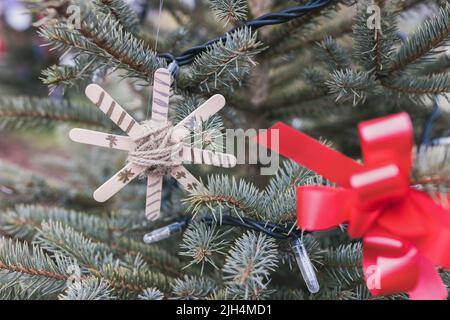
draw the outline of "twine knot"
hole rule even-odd
[[[128,153],[128,161],[141,168],[145,168],[144,175],[156,175],[158,176],[169,175],[173,168],[180,165],[182,163],[180,155],[182,148],[182,141],[176,141],[172,140],[172,135],[174,128],[170,122],[162,126],[158,126],[155,122],[147,121],[142,124],[149,129],[145,133],[140,136],[134,138],[133,140],[137,145],[136,149]]]

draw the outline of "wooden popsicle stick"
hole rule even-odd
[[[163,178],[157,176],[149,175],[147,179],[147,187],[146,202],[146,206],[145,213],[148,220],[154,220],[158,219],[160,215],[161,203],[162,190],[162,186]]]
[[[171,75],[169,70],[161,68],[155,72],[154,77],[153,93],[152,102],[152,120],[158,122],[166,123],[168,118],[168,110],[170,94],[171,84]]]
[[[94,199],[99,202],[104,202],[108,200],[125,186],[138,176],[139,174],[145,170],[145,168],[141,168],[134,165],[130,163],[128,164],[113,176],[95,191],[93,195]]]
[[[175,167],[172,171],[171,174],[184,188],[185,189],[191,192],[196,191],[202,191],[205,187],[188,171],[183,165]]]
[[[184,119],[177,124],[174,128],[174,134],[178,139],[182,139],[188,135],[192,131],[203,122],[209,119],[213,115],[222,109],[225,105],[225,98],[219,94],[214,95],[201,105],[189,115]]]
[[[85,93],[88,98],[103,112],[116,124],[127,134],[132,137],[136,137],[141,135],[145,132],[145,128],[143,127],[120,106],[110,95],[97,84],[91,84],[86,87]]]
[[[183,147],[181,156],[183,161],[187,163],[202,164],[213,165],[213,166],[229,168],[236,166],[237,160],[235,156],[228,154],[218,152],[214,152],[209,150],[205,150],[197,148]]]
[[[91,130],[75,128],[70,131],[69,135],[70,139],[76,142],[81,143],[97,146],[109,148],[126,151],[131,151],[136,148],[136,144],[132,141],[130,137],[126,136],[117,135],[109,134]]]

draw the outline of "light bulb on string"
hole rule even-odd
[[[306,249],[301,238],[296,237],[292,240],[291,244],[295,257],[297,264],[308,289],[312,293],[317,293],[320,289],[320,288],[315,271]]]
[[[183,222],[176,222],[161,228],[155,230],[151,232],[144,235],[143,241],[148,244],[150,244],[158,242],[168,238],[173,235],[179,233],[181,233],[185,227],[187,223],[186,221],[181,221]]]

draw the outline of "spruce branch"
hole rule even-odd
[[[165,250],[156,246],[149,246],[132,239],[127,236],[127,231],[142,227],[142,219],[135,220],[128,216],[122,217],[102,218],[84,213],[55,207],[31,206],[18,205],[13,209],[7,210],[0,215],[0,231],[7,235],[26,240],[31,240],[35,238],[43,222],[52,221],[52,224],[59,223],[66,228],[70,227],[72,229],[83,235],[84,241],[88,241],[93,248],[100,248],[109,247],[115,255],[122,257],[128,254],[135,257],[141,256],[144,261],[151,267],[156,268],[161,271],[165,271],[174,276],[180,276],[181,272],[179,271],[183,265],[176,257]],[[111,235],[115,235],[112,242]]]
[[[134,296],[145,290],[142,284],[150,286],[154,285],[164,288],[167,279],[164,275],[148,270],[146,265],[137,258],[131,259],[130,262],[126,262],[126,257],[122,261],[118,260],[114,260],[107,247],[93,242],[86,238],[80,233],[75,231],[69,227],[65,227],[58,223],[43,223],[38,235],[34,243],[39,244],[41,248],[52,253],[57,256],[61,255],[73,257],[77,261],[92,275],[100,279],[104,277],[121,296]]]
[[[274,271],[278,261],[276,245],[273,239],[268,238],[263,234],[257,234],[253,231],[249,231],[237,240],[227,256],[225,264],[223,268],[224,278],[231,291],[235,297],[246,299],[259,297],[260,291],[264,291],[267,287],[267,282],[269,278],[270,272]]]
[[[330,94],[334,94],[336,97],[336,101],[352,101],[354,106],[361,103],[364,103],[368,96],[372,94],[376,94],[380,92],[380,88],[378,87],[377,83],[370,73],[363,71],[355,71],[351,69],[344,70],[337,70],[331,74],[331,79],[327,80],[325,83],[328,88]]]
[[[273,178],[269,182],[263,192],[261,206],[261,214],[263,219],[277,223],[293,223],[296,219],[296,197],[295,190],[296,186],[321,183],[321,178],[308,170],[291,161],[284,161],[281,167]]]
[[[39,32],[40,36],[46,39],[52,44],[54,49],[66,51],[72,49],[88,55],[92,57],[101,59],[103,63],[114,69],[123,69],[128,77],[133,77],[148,81],[153,78],[153,74],[156,69],[165,65],[164,60],[157,58],[156,53],[146,46],[143,42],[127,31],[110,16],[106,16],[100,13],[94,14],[87,17],[81,28],[77,30],[61,23],[56,25],[41,28]]]
[[[5,282],[9,285],[13,285],[20,283],[25,286],[26,290],[31,289],[33,293],[38,291],[40,295],[47,296],[52,295],[62,290],[65,286],[67,281],[71,275],[69,267],[75,265],[74,261],[60,256],[56,256],[52,258],[45,253],[42,249],[37,246],[33,246],[29,247],[26,243],[20,243],[11,239],[0,238],[0,269],[4,271],[0,276],[0,280]]]
[[[201,273],[202,275],[205,263],[211,264],[214,268],[219,269],[214,261],[213,255],[225,255],[224,249],[228,243],[227,240],[223,239],[225,233],[218,229],[215,224],[209,225],[203,222],[194,222],[189,225],[188,229],[184,232],[180,255],[191,257],[192,261],[184,268],[186,268],[192,265],[201,263]]]
[[[172,292],[177,299],[184,300],[193,300],[204,299],[216,290],[216,283],[212,280],[205,276],[200,278],[186,275],[181,279],[175,279],[171,286],[172,288]]]
[[[209,4],[211,8],[215,13],[219,20],[225,20],[227,23],[231,21],[241,21],[246,19],[248,12],[247,0],[209,0]]]
[[[347,244],[340,245],[337,249],[330,248],[325,259],[324,264],[325,271],[329,278],[328,280],[331,285],[336,284],[339,286],[347,288],[355,283],[360,283],[364,282],[364,277],[362,269],[362,246],[360,242]]]
[[[326,62],[330,71],[339,70],[343,70],[351,68],[351,62],[346,50],[335,40],[328,36],[322,42],[318,44],[319,50],[317,50],[320,54],[322,60]]]
[[[426,76],[404,76],[396,79],[392,81],[383,81],[383,86],[395,92],[403,93],[408,94],[411,96],[418,95],[427,95],[431,96],[442,93],[446,93],[450,92],[450,73],[440,73]]]
[[[97,74],[105,73],[106,69],[103,65],[105,62],[98,58],[93,58],[91,55],[80,54],[73,58],[73,65],[53,65],[42,71],[42,76],[40,79],[43,83],[49,87],[50,95],[56,88],[63,88],[61,89],[84,86]]]
[[[66,290],[61,294],[58,297],[59,300],[114,300],[113,290],[112,290],[107,282],[101,279],[98,279],[94,277],[90,277],[92,278],[87,278],[80,281],[76,281],[70,284]]]
[[[90,106],[75,102],[71,102],[64,100],[59,101],[41,98],[17,97],[2,97],[0,100],[0,129],[44,128],[48,128],[60,123],[76,123],[92,127],[111,128],[111,123],[101,113]]]
[[[54,65],[42,71],[42,82],[49,87],[50,94],[57,88],[60,87],[71,87],[75,85],[80,79],[85,80],[89,79],[87,73],[82,73],[80,68],[72,66],[62,66]]]
[[[94,269],[99,262],[105,259],[108,251],[107,248],[93,242],[80,233],[67,226],[62,225],[60,222],[43,222],[41,226],[33,243],[39,246],[46,251],[51,253],[54,255],[61,255],[68,256],[90,269]]]
[[[283,111],[290,107],[296,106],[300,104],[305,102],[317,100],[326,96],[323,91],[315,90],[311,90],[310,86],[296,82],[292,84],[288,85],[281,89],[274,92],[260,105],[259,109],[266,112]]]
[[[329,77],[329,76],[325,71],[318,67],[309,67],[304,70],[303,74],[308,85],[310,86],[316,90],[325,94],[328,92],[328,87],[326,86],[326,82]]]
[[[272,88],[282,88],[287,82],[297,78],[306,69],[311,66],[311,64],[315,62],[315,55],[307,51],[302,54],[301,58],[295,59],[286,62],[282,64],[274,66],[270,73],[270,83]]]
[[[389,74],[390,73],[396,72],[404,69],[414,63],[422,62],[427,60],[436,53],[435,49],[446,44],[448,42],[450,33],[450,4],[440,8],[437,14],[427,19],[407,40],[396,53],[391,64],[388,69]]]
[[[320,296],[320,299],[327,300],[366,300],[373,299],[365,284],[356,284],[353,289],[348,289],[345,287],[337,286],[327,290],[323,291]]]
[[[149,289],[145,289],[142,294],[141,294],[137,297],[141,300],[162,300],[164,297],[163,293],[157,289],[155,288],[147,288]]]
[[[250,28],[243,28],[231,33],[227,34],[225,42],[220,41],[212,45],[203,53],[197,56],[191,66],[187,86],[190,87],[200,86],[202,90],[209,92],[212,89],[224,88],[232,91],[234,82],[241,86],[241,82],[256,64],[252,58],[263,50],[261,43],[257,41],[257,34],[252,32]]]
[[[251,217],[258,216],[257,208],[259,197],[259,193],[257,189],[253,184],[242,181],[237,182],[234,177],[230,178],[224,175],[220,176],[219,175],[208,177],[208,190],[203,193],[193,193],[184,201],[189,204],[189,210],[195,215],[199,213],[202,208],[208,209],[214,214],[219,213],[219,219],[222,215],[224,210],[229,210],[238,216],[243,215]]]
[[[137,297],[150,287],[156,287],[162,290],[167,290],[168,286],[172,279],[162,274],[148,270],[147,265],[140,268],[132,268],[120,265],[118,260],[101,266],[100,275],[103,278],[113,287],[116,294],[121,298],[127,298],[132,299]]]
[[[0,300],[12,300],[16,301],[31,300],[45,300],[45,296],[40,296],[39,293],[33,292],[32,289],[23,288],[20,284],[12,284],[8,285],[0,285]]]
[[[129,6],[124,0],[95,0],[94,4],[98,9],[103,14],[112,16],[124,26],[124,29],[136,35],[139,25],[139,19],[137,15]]]
[[[423,68],[414,70],[411,74],[420,74],[420,75],[441,73],[448,72],[450,68],[450,52],[444,52],[446,53],[438,54],[438,55],[435,60],[429,62],[424,64]]]
[[[0,193],[1,201],[2,205],[14,205],[18,203],[35,203],[73,206],[78,207],[83,206],[87,209],[94,208],[98,208],[98,203],[92,200],[92,196],[84,191],[74,190],[73,186],[64,183],[60,181],[53,180],[19,166],[14,165],[0,160],[0,186],[9,191],[5,193]]]

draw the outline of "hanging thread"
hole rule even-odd
[[[155,44],[155,53],[157,50],[159,38],[159,35],[161,23],[161,20],[162,12],[164,4],[164,0],[160,0],[159,11],[157,27],[156,39]]]
[[[158,17],[157,28],[155,46],[155,48],[154,49],[156,53],[158,45],[160,29],[161,25],[161,21],[162,13],[164,5],[164,0],[160,0]],[[147,105],[146,120],[149,120],[150,111],[151,107],[150,102],[150,96],[149,96]]]

